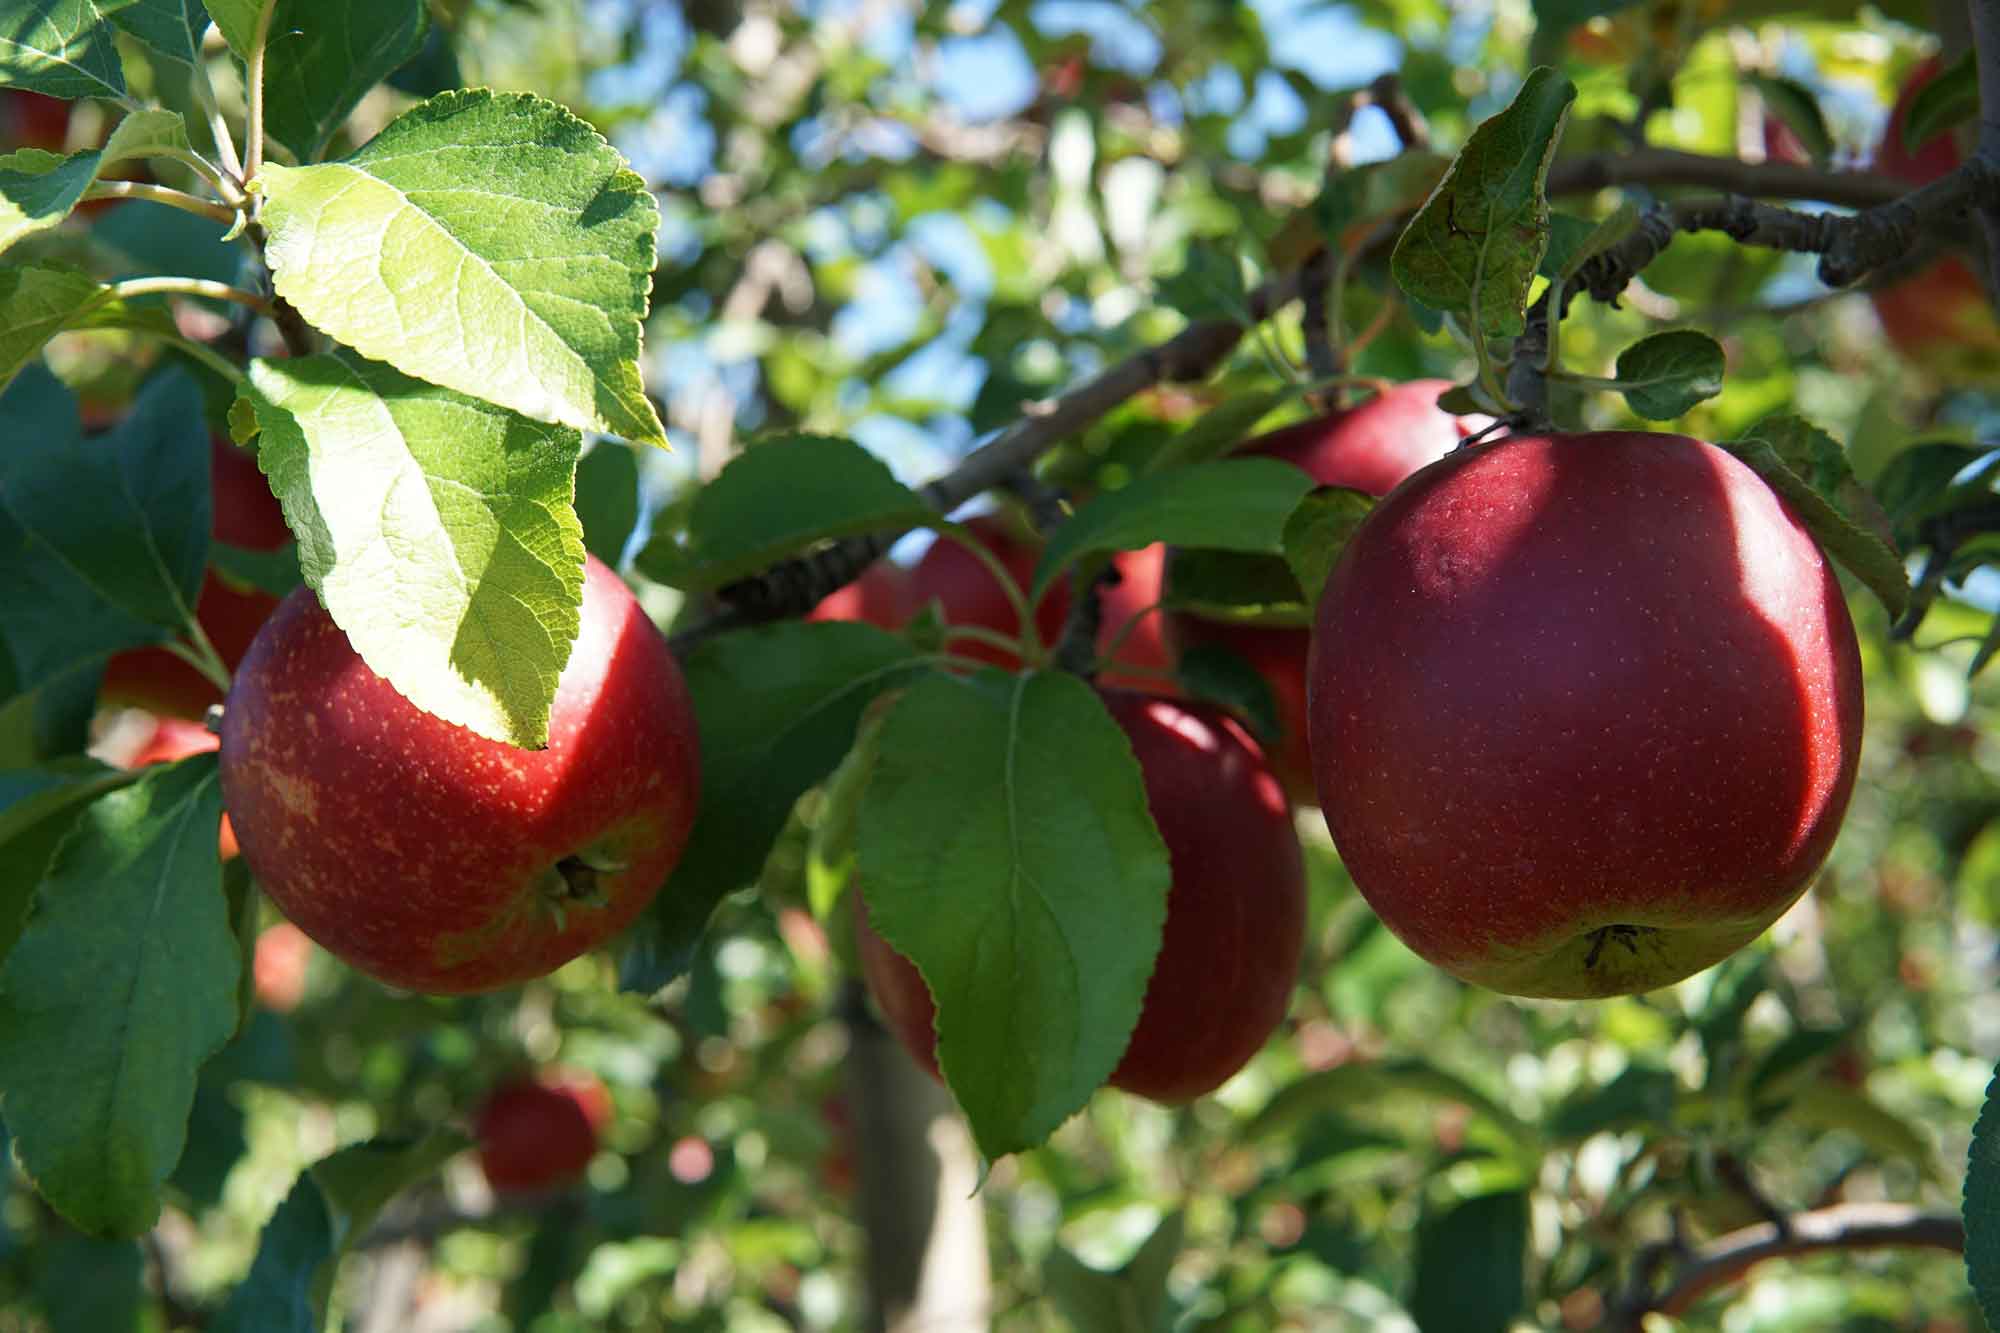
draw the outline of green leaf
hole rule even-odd
[[[0,266],[0,388],[5,388],[51,337],[70,328],[131,325],[138,317],[108,295],[108,289],[79,270],[50,264],[37,266]]]
[[[1198,242],[1189,246],[1182,268],[1175,274],[1159,280],[1155,286],[1155,303],[1181,314],[1191,321],[1213,317],[1240,322],[1247,308],[1247,292],[1241,263],[1236,250],[1209,243]]]
[[[1996,1072],[1971,1135],[1968,1167],[1964,1187],[1965,1261],[1972,1289],[1988,1327],[2000,1327],[2000,1069]]]
[[[24,148],[0,157],[0,251],[4,251],[22,238],[53,227],[66,218],[95,179],[100,155],[93,151],[67,157],[31,148]]]
[[[133,0],[112,16],[118,26],[157,53],[191,67],[199,57],[201,37],[210,20],[201,0]]]
[[[295,168],[266,165],[260,175],[275,290],[315,326],[363,354],[420,379],[499,403],[531,419],[618,434],[639,443],[665,443],[664,430],[640,383],[640,328],[654,264],[658,210],[644,183],[590,127],[556,104],[528,95],[475,90],[440,94],[399,117],[343,162]]]
[[[1683,329],[1653,334],[1625,348],[1616,359],[1617,387],[1634,413],[1650,420],[1668,420],[1683,414],[1699,403],[1722,392],[1725,360],[1721,346],[1703,332]]]
[[[685,971],[715,906],[725,895],[754,881],[800,795],[831,773],[851,747],[862,712],[880,692],[906,682],[917,660],[907,641],[868,625],[852,622],[793,622],[717,636],[697,646],[682,665],[698,719],[704,797],[687,846],[668,884],[631,934],[619,984],[626,989],[651,992]]]
[[[1671,1125],[1679,1095],[1678,1081],[1669,1070],[1636,1064],[1628,1066],[1607,1084],[1574,1095],[1549,1114],[1545,1128],[1553,1140],[1578,1141],[1601,1131],[1632,1126],[1651,1127]]]
[[[309,0],[279,0],[267,51],[266,86],[285,90],[285,95],[266,101],[266,132],[290,149],[300,162],[316,161],[362,97],[420,50],[429,24],[424,0],[347,0],[335,5]]]
[[[1533,0],[1532,7],[1538,28],[1557,30],[1575,26],[1596,17],[1613,15],[1639,2],[1639,0]]]
[[[1168,560],[1163,605],[1206,618],[1237,623],[1307,627],[1313,615],[1289,563],[1281,556],[1217,550],[1173,550]]]
[[[65,99],[92,97],[120,99],[126,92],[121,60],[115,46],[116,30],[111,18],[132,0],[12,0],[0,33],[0,85],[18,87]]]
[[[637,523],[639,508],[639,475],[637,455],[631,447],[600,438],[581,459],[577,467],[575,508],[581,523],[587,550],[612,569],[621,567],[624,550]]]
[[[1416,1260],[1409,1311],[1422,1333],[1505,1333],[1526,1301],[1524,1269],[1529,1223],[1529,1195],[1524,1191],[1503,1191],[1466,1199],[1445,1211],[1427,1216],[1418,1229]]]
[[[1808,87],[1793,79],[1750,73],[1746,78],[1756,89],[1767,111],[1795,134],[1812,162],[1825,163],[1833,156],[1834,142],[1815,94]]]
[[[1790,1033],[1761,1058],[1747,1080],[1746,1094],[1754,1107],[1783,1101],[1797,1094],[1832,1054],[1852,1038],[1852,1028],[1799,1028]]]
[[[1320,487],[1307,494],[1286,521],[1283,537],[1285,559],[1296,577],[1308,605],[1316,606],[1325,582],[1351,538],[1374,508],[1375,498],[1363,491],[1340,487]]]
[[[1180,650],[1175,663],[1175,679],[1186,695],[1218,704],[1242,716],[1257,739],[1266,746],[1276,743],[1283,733],[1275,695],[1269,682],[1245,657],[1218,643],[1194,643]]]
[[[225,581],[242,588],[257,589],[281,598],[303,581],[296,543],[290,543],[271,551],[254,550],[213,542],[210,549],[210,565]]]
[[[1552,276],[1567,286],[1591,259],[1617,246],[1636,230],[1642,217],[1638,207],[1628,200],[1620,203],[1616,209],[1595,224],[1589,234],[1579,239],[1572,237],[1567,240],[1568,252]]]
[[[1390,1097],[1409,1096],[1435,1102],[1458,1103],[1489,1124],[1500,1137],[1518,1146],[1524,1158],[1536,1152],[1537,1133],[1484,1092],[1462,1078],[1419,1059],[1396,1059],[1344,1065],[1299,1077],[1273,1097],[1243,1131],[1246,1139],[1259,1139],[1290,1132],[1310,1118],[1327,1110],[1376,1105]]]
[[[1916,1125],[1879,1104],[1863,1092],[1828,1082],[1815,1087],[1811,1095],[1793,1099],[1777,1113],[1781,1118],[1813,1129],[1846,1131],[1860,1140],[1872,1153],[1886,1160],[1907,1162],[1929,1180],[1939,1180],[1942,1174],[1931,1139]]]
[[[222,804],[212,756],[147,770],[134,783],[93,800],[55,852],[33,915],[0,973],[0,1093],[19,1159],[45,1198],[71,1223],[91,1235],[137,1235],[159,1218],[160,1188],[181,1152],[198,1069],[235,1031],[238,958],[221,891],[217,836]]]
[[[1296,397],[1300,389],[1296,385],[1270,389],[1236,393],[1214,407],[1151,453],[1145,465],[1146,472],[1159,471],[1221,457],[1249,439],[1260,422],[1273,411]]]
[[[1392,256],[1392,270],[1399,285],[1414,299],[1460,316],[1487,336],[1513,337],[1523,332],[1526,300],[1549,237],[1549,211],[1544,188],[1549,165],[1576,88],[1550,68],[1533,69],[1509,108],[1478,126],[1448,174],[1400,238]]]
[[[1242,458],[1196,464],[1141,477],[1120,490],[1100,494],[1081,506],[1054,534],[1037,565],[1031,599],[1036,601],[1062,571],[1087,553],[1138,549],[1160,540],[1177,546],[1275,554],[1282,551],[1286,519],[1312,486],[1311,479],[1297,467],[1276,460]]]
[[[1591,242],[1597,232],[1598,224],[1586,219],[1559,212],[1552,212],[1549,220],[1550,228],[1549,243],[1537,266],[1537,274],[1553,281],[1564,273]]]
[[[193,153],[184,118],[179,112],[156,108],[148,108],[128,114],[118,122],[101,151],[101,166],[131,159]]]
[[[570,504],[581,437],[574,430],[537,423],[483,401],[421,382],[344,350],[332,355],[252,362],[248,395],[263,433],[258,459],[295,535],[302,574],[365,662],[421,708],[494,739],[528,747],[545,744],[550,703],[580,624],[584,553],[580,528]]]
[[[1033,672],[1017,677],[989,669],[967,678],[932,676],[909,688],[884,721],[877,762],[858,815],[858,874],[876,930],[920,970],[937,1004],[938,1061],[987,1158],[1035,1146],[1084,1104],[1113,1071],[1133,1031],[1160,942],[1170,873],[1131,744],[1088,685],[1066,673]]]
[[[801,436],[760,443],[737,456],[695,497],[690,510],[685,544],[664,535],[651,540],[634,563],[651,577],[681,587],[704,591],[754,574],[779,560],[831,539],[937,521],[938,513],[895,479],[886,465],[858,445],[844,439]]]
[[[119,649],[157,641],[165,634],[104,600],[54,552],[13,519],[6,503],[8,471],[16,451],[0,452],[0,583],[11,595],[0,599],[0,700],[24,697]],[[74,397],[48,372],[37,364],[0,395],[0,416],[19,440],[31,442],[19,449],[25,458],[29,446],[42,451],[81,450],[81,426]]]
[[[190,624],[207,560],[211,507],[208,450],[189,446],[206,441],[199,393],[189,376],[174,369],[151,379],[126,419],[107,436],[81,443],[57,434],[19,440],[0,475],[0,505],[98,595],[126,615],[175,633]]]
[[[1929,442],[1912,445],[1892,456],[1870,488],[1890,522],[1893,539],[1908,550],[1920,546],[1922,521],[1968,501],[1983,501],[1990,496],[1991,469],[1984,469],[1969,483],[1954,484],[1957,477],[1973,464],[1993,456],[1993,451],[1985,447],[1947,442]]]
[[[86,661],[45,678],[28,690],[0,702],[0,765],[29,766],[52,759],[80,754],[88,747],[103,674],[101,662]],[[0,681],[11,668],[11,649],[0,630]],[[4,547],[13,528],[0,514],[0,547]]]
[[[36,1280],[36,1297],[48,1328],[58,1333],[135,1333],[146,1295],[144,1258],[138,1244],[129,1240],[103,1240],[69,1234],[54,1238],[40,1256],[41,1268]]]
[[[1973,118],[1978,113],[1979,95],[1975,53],[1968,49],[1948,67],[1926,82],[1916,93],[1901,126],[1902,145],[1906,153],[1915,154],[1933,137]]]
[[[1839,445],[1797,417],[1774,417],[1757,424],[1749,438],[1724,442],[1720,445],[1750,467],[1789,504],[1823,551],[1850,571],[1880,599],[1893,617],[1901,615],[1911,597],[1907,572],[1900,557],[1881,535],[1865,526],[1873,500],[1849,473]]]
[[[240,59],[247,60],[254,41],[257,20],[264,0],[205,0],[206,7],[216,26],[235,55]]]
[[[323,1324],[315,1297],[315,1283],[334,1255],[334,1223],[327,1200],[310,1173],[301,1175],[264,1229],[249,1275],[236,1287],[210,1327],[213,1333],[321,1333]]]
[[[1056,1306],[1076,1328],[1099,1333],[1166,1333],[1175,1311],[1167,1286],[1168,1273],[1184,1242],[1185,1219],[1179,1210],[1167,1214],[1127,1265],[1111,1273],[1085,1264],[1061,1244],[1054,1246],[1041,1266],[1044,1285]]]
[[[35,897],[60,843],[80,817],[79,806],[135,779],[136,774],[109,769],[81,756],[34,769],[14,770],[0,775],[0,962],[11,952],[28,920]]]

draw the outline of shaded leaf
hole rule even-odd
[[[1298,581],[1308,606],[1316,606],[1326,580],[1356,531],[1374,508],[1375,498],[1365,492],[1345,487],[1318,487],[1301,500],[1286,522],[1283,535],[1285,559]]]
[[[289,148],[301,163],[316,160],[363,96],[420,50],[428,27],[428,12],[423,0],[347,0],[335,5],[311,0],[280,0],[273,22],[266,58],[266,86],[283,89],[286,95],[267,101],[266,132]]]
[[[1667,420],[1682,415],[1697,404],[1723,391],[1724,356],[1721,346],[1704,333],[1685,329],[1666,331],[1649,336],[1623,349],[1616,361],[1617,387],[1634,413],[1650,420]]]
[[[1526,1301],[1524,1269],[1528,1237],[1529,1199],[1526,1191],[1503,1191],[1467,1199],[1440,1213],[1427,1216],[1418,1230],[1416,1264],[1409,1310],[1422,1333],[1505,1333]]]
[[[18,87],[64,99],[91,97],[122,98],[126,91],[121,60],[115,46],[116,31],[111,18],[132,0],[12,0],[0,25],[0,85]]]

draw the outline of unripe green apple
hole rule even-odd
[[[1583,998],[1652,990],[1711,965],[1757,937],[1800,896],[1830,851],[1854,784],[1862,727],[1862,676],[1854,629],[1834,573],[1792,511],[1748,468],[1720,449],[1682,435],[1610,432],[1517,438],[1456,453],[1399,486],[1357,531],[1328,580],[1318,607],[1308,699],[1320,804],[1349,873],[1374,910],[1416,953],[1467,981],[1518,995]]]
[[[308,587],[291,593],[256,638],[228,696],[221,731],[222,792],[247,864],[272,900],[318,944],[370,976],[413,991],[463,993],[498,988],[545,974],[629,925],[660,888],[680,856],[695,813],[698,785],[696,718],[668,645],[616,574],[592,558],[586,561],[581,629],[554,696],[547,749],[531,751],[495,742],[419,709],[363,663]]]
[[[1117,689],[1103,689],[1103,702],[1134,747],[1151,810],[1166,845],[1172,877],[1162,944],[1144,999],[1142,1013],[1109,1085],[1164,1103],[1187,1102],[1223,1084],[1259,1050],[1286,1013],[1297,972],[1305,928],[1305,873],[1287,802],[1257,743],[1227,714],[1214,706]],[[919,971],[871,928],[863,892],[855,892],[856,940],[865,979],[891,1030],[921,1063],[937,1074],[933,1001]]]

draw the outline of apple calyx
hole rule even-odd
[[[1640,952],[1638,941],[1642,935],[1654,933],[1658,928],[1626,924],[1614,924],[1591,931],[1587,937],[1590,942],[1584,960],[1585,969],[1595,969],[1607,943],[1614,941],[1624,946],[1631,954],[1636,955]]]

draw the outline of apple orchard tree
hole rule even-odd
[[[0,0],[0,1142],[0,1330],[1310,1329],[1977,1328],[2000,1307],[2000,753],[1989,674],[2000,612],[2000,318],[2000,5],[1593,0],[744,5],[696,0]]]

